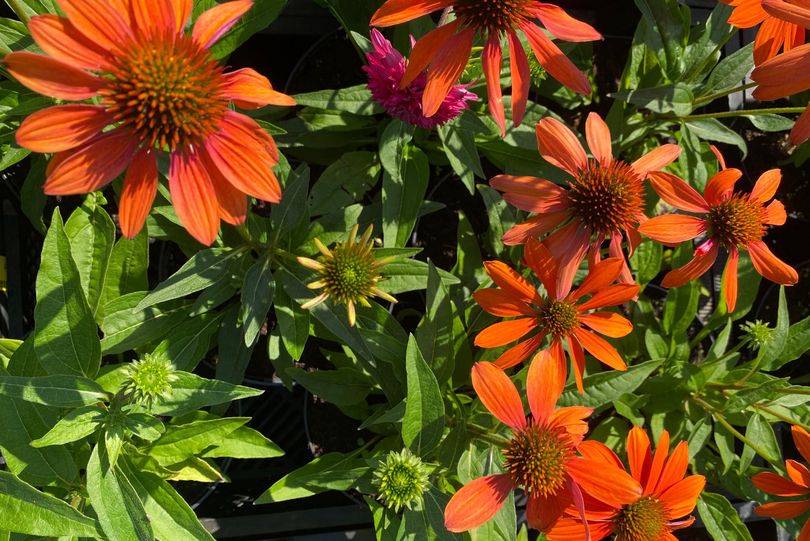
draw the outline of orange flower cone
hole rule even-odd
[[[496,316],[516,318],[493,324],[480,332],[475,339],[475,346],[487,348],[501,347],[517,340],[523,340],[502,354],[494,363],[501,368],[509,368],[521,362],[541,348],[546,336],[550,337],[549,353],[565,367],[565,353],[562,342],[567,343],[571,355],[578,389],[583,392],[582,380],[585,366],[584,350],[605,364],[617,370],[626,370],[626,365],[616,349],[596,333],[612,337],[626,336],[634,329],[630,321],[615,312],[592,310],[624,304],[636,296],[639,290],[638,285],[614,284],[621,272],[622,260],[618,258],[608,258],[595,265],[577,290],[564,294],[558,289],[556,262],[544,245],[531,238],[525,248],[525,261],[538,277],[547,291],[547,296],[541,296],[533,285],[506,264],[496,261],[484,262],[486,271],[499,288],[482,289],[473,293],[474,298],[484,310]]]
[[[805,43],[805,31],[803,27],[768,13],[763,7],[763,0],[720,0],[721,2],[734,7],[728,23],[738,28],[752,28],[759,25],[754,44],[754,62],[758,65],[775,56],[782,50],[787,51]]]
[[[679,443],[670,455],[669,450],[670,439],[667,431],[663,432],[654,454],[651,450],[650,441],[645,431],[635,426],[628,435],[627,448],[630,470],[629,475],[617,455],[602,443],[591,441],[582,442],[578,449],[581,454],[596,463],[600,469],[612,470],[614,478],[621,477],[623,485],[630,486],[634,482],[641,494],[621,501],[619,505],[602,501],[586,493],[585,504],[585,522],[578,518],[579,513],[571,506],[567,511],[568,517],[561,520],[546,535],[552,541],[583,541],[587,539],[586,524],[592,541],[598,541],[612,535],[619,541],[678,541],[671,531],[689,527],[695,520],[690,516],[705,485],[705,478],[701,475],[685,475],[688,467],[688,449],[686,441]]]
[[[2,60],[8,72],[27,88],[55,99],[78,102],[95,98],[98,104],[68,104],[54,106],[31,115],[21,124],[16,136],[19,145],[36,152],[53,153],[43,191],[50,195],[73,195],[99,190],[125,171],[119,218],[123,234],[131,238],[140,231],[152,206],[158,184],[157,155],[169,154],[169,187],[177,215],[192,237],[209,246],[217,236],[220,219],[233,224],[245,222],[248,196],[278,203],[282,190],[271,168],[278,162],[278,151],[273,140],[253,119],[229,109],[230,103],[249,110],[269,105],[294,105],[294,99],[275,91],[267,79],[250,68],[226,73],[208,51],[252,6],[252,0],[238,0],[222,3],[199,15],[189,35],[184,30],[192,10],[192,0],[56,0],[66,17],[46,15],[32,17],[28,26],[35,41],[47,55],[13,51]]]
[[[538,20],[551,34],[566,41],[583,42],[601,39],[601,35],[589,25],[571,17],[560,6],[532,0],[398,0],[387,0],[372,17],[371,26],[385,27],[404,23],[442,9],[452,8],[456,18],[450,23],[440,26],[420,39],[414,46],[407,70],[401,84],[405,87],[427,68],[427,84],[423,97],[423,112],[426,117],[433,116],[466,68],[476,36],[483,40],[482,66],[486,78],[490,112],[504,134],[505,118],[500,77],[503,55],[500,38],[506,37],[509,47],[512,84],[512,105],[513,121],[517,126],[522,122],[531,85],[529,63],[517,32],[522,32],[526,37],[537,60],[551,76],[569,88],[581,94],[590,94],[591,87],[586,76],[571,62],[534,21]]]
[[[763,504],[754,509],[758,515],[778,519],[795,519],[810,510],[810,469],[803,464],[790,459],[786,461],[787,479],[770,472],[759,473],[753,476],[752,481],[756,487],[766,493],[781,497],[801,497],[801,499],[775,502]],[[792,434],[797,448],[806,462],[810,463],[810,434],[799,426],[791,426]],[[796,541],[810,541],[810,518],[805,523]]]
[[[531,528],[547,531],[563,516],[565,509],[572,505],[584,513],[583,491],[615,504],[638,497],[641,491],[636,482],[614,474],[613,468],[595,467],[593,459],[577,457],[575,451],[589,429],[585,420],[593,410],[582,406],[555,408],[565,384],[565,367],[561,359],[540,351],[529,369],[526,388],[531,417],[526,417],[518,391],[506,374],[492,363],[477,363],[472,370],[472,383],[481,401],[493,415],[514,431],[508,448],[504,450],[505,473],[491,475],[474,480],[463,487],[455,494],[445,508],[445,525],[450,532],[462,532],[478,527],[494,517],[512,491],[519,488],[528,494],[527,518]]]
[[[758,65],[750,76],[758,85],[752,95],[758,100],[773,100],[790,96],[810,89],[810,44],[804,44],[792,48]],[[810,26],[810,6],[781,0],[761,0],[763,9],[772,16],[797,26],[802,35]],[[791,130],[790,139],[792,143],[798,145],[810,139],[810,106],[801,115]]]
[[[613,156],[609,128],[597,114],[591,113],[586,120],[586,139],[594,159],[588,158],[576,135],[560,121],[548,117],[539,121],[536,128],[539,151],[543,158],[572,176],[567,190],[545,179],[523,176],[499,175],[490,180],[491,186],[504,193],[504,200],[519,209],[538,214],[508,230],[502,240],[509,245],[523,244],[529,239],[547,235],[545,243],[560,263],[557,288],[563,294],[569,289],[578,268],[587,255],[590,266],[600,261],[603,242],[609,241],[609,256],[623,258],[622,241],[627,238],[630,255],[640,240],[635,227],[648,218],[644,215],[644,179],[649,172],[661,169],[675,160],[681,151],[677,145],[669,144],[659,147],[629,165]],[[622,282],[630,284],[634,281],[625,261],[622,270]]]
[[[701,276],[713,265],[722,246],[730,253],[724,275],[725,299],[728,312],[735,310],[737,295],[737,269],[740,250],[747,250],[757,272],[771,281],[784,285],[795,285],[798,280],[797,272],[774,255],[762,240],[768,225],[783,225],[786,220],[785,208],[779,200],[773,200],[767,204],[774,196],[781,180],[781,172],[777,169],[770,170],[761,175],[750,194],[741,194],[733,192],[734,184],[742,175],[741,171],[732,168],[723,169],[709,180],[702,195],[677,176],[662,172],[651,174],[650,181],[661,198],[674,207],[703,217],[679,214],[668,214],[649,219],[638,228],[641,233],[659,242],[672,245],[706,235],[706,239],[695,250],[693,259],[687,264],[668,273],[661,284],[665,287],[677,287]]]

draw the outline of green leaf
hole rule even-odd
[[[670,80],[674,80],[681,74],[686,44],[690,28],[689,8],[680,4],[675,0],[634,0],[650,28],[653,29],[659,42],[650,44],[653,51],[658,51],[659,44],[663,50],[658,55],[665,73],[669,76]]]
[[[0,395],[23,400],[28,402],[60,408],[71,408],[94,404],[98,402],[105,401],[109,398],[102,388],[92,380],[73,376],[54,376],[32,377],[0,376]]]
[[[394,295],[410,291],[421,290],[426,288],[429,275],[429,263],[413,259],[399,259],[385,265],[381,270],[384,279],[379,282],[378,287],[384,291]],[[455,285],[461,282],[452,274],[441,269],[435,269],[445,286]],[[384,249],[377,252],[378,258],[384,255]]]
[[[246,426],[241,426],[217,443],[215,447],[206,450],[201,456],[211,458],[229,457],[243,459],[262,459],[279,457],[284,455],[284,451],[274,443],[259,432]]]
[[[426,306],[426,313],[416,330],[416,339],[424,358],[432,360],[430,364],[440,383],[446,382],[452,375],[454,366],[454,354],[453,315],[451,303],[446,287],[442,284],[440,276],[433,264],[429,263]]]
[[[349,456],[334,452],[324,455],[278,480],[253,503],[261,504],[291,500],[310,496],[330,490],[344,491],[349,489],[363,476],[369,474],[371,470],[366,461],[357,457],[355,452]]]
[[[262,0],[254,3],[250,10],[240,18],[236,24],[209,49],[210,54],[217,59],[223,59],[234,51],[252,36],[258,32],[268,27],[278,16],[286,5],[286,0]],[[207,2],[201,2],[205,8],[215,5],[211,0]],[[198,12],[199,6],[194,13]]]
[[[151,415],[143,413],[137,413],[127,412],[123,425],[125,429],[138,437],[150,442],[154,441],[160,437],[165,431],[165,427],[162,422],[155,417]]]
[[[143,309],[136,308],[146,296],[146,292],[137,292],[124,295],[112,301],[103,308],[104,316],[101,325],[104,336],[101,342],[102,350],[105,354],[111,354],[120,353],[156,341],[166,335],[186,317],[189,310],[188,304],[182,301],[172,301],[159,307],[153,306]]]
[[[208,448],[216,445],[229,435],[249,421],[251,418],[241,417],[213,419],[206,419],[178,425],[169,425],[163,435],[148,448],[148,454],[155,457],[169,458],[174,459],[178,462],[188,457],[195,456]]]
[[[247,270],[244,279],[241,296],[241,318],[244,331],[243,339],[245,345],[249,347],[255,344],[262,326],[272,305],[275,288],[275,282],[272,274],[270,257],[264,256]]]
[[[438,133],[444,147],[444,152],[454,172],[462,179],[470,194],[474,196],[475,186],[475,178],[485,178],[475,141],[475,128],[480,126],[479,131],[486,131],[473,113],[466,110],[461,116],[452,122],[438,128]]]
[[[781,459],[781,451],[772,427],[761,415],[754,413],[749,420],[745,434],[746,438],[757,446],[758,451],[746,445],[741,453],[738,473],[744,475],[750,466],[756,452],[760,452],[765,456],[761,457],[772,463],[779,463]]]
[[[443,397],[436,377],[424,359],[413,336],[409,336],[405,360],[407,377],[407,397],[405,415],[403,419],[401,432],[403,443],[420,456],[425,456],[439,444],[443,432],[445,411]]]
[[[238,322],[239,305],[233,305],[226,313],[218,335],[218,347],[219,361],[216,366],[215,375],[217,380],[235,384],[242,383],[255,346],[255,342],[249,346],[245,344],[243,326]],[[227,409],[229,405],[223,403],[212,409],[212,412],[222,416]]]
[[[335,370],[322,370],[310,372],[297,368],[288,368],[285,372],[313,394],[326,401],[339,406],[348,406],[362,402],[372,390],[374,385],[371,379],[354,368],[339,368]]]
[[[136,309],[141,310],[170,300],[177,299],[202,290],[212,285],[228,271],[231,259],[242,254],[243,250],[234,250],[227,248],[209,248],[200,251],[193,255],[177,272],[161,283],[137,305]]]
[[[337,90],[324,90],[294,95],[297,105],[343,111],[354,114],[368,116],[383,112],[383,108],[374,101],[368,86],[364,84]]]
[[[283,287],[276,290],[275,297],[275,312],[279,327],[281,340],[292,359],[296,361],[301,358],[309,336],[309,311],[300,308],[300,305],[292,300]]]
[[[743,115],[758,129],[765,132],[781,132],[791,130],[796,122],[789,118],[775,114],[757,114],[755,115]]]
[[[785,293],[785,286],[780,286],[777,321],[775,327],[772,332],[768,343],[763,347],[758,356],[760,370],[770,371],[774,370],[784,349],[789,336],[790,326],[788,306]]]
[[[35,316],[36,326],[34,338],[34,349],[40,364],[51,374],[61,374],[94,377],[100,367],[101,350],[95,321],[82,289],[79,273],[71,255],[69,241],[64,231],[58,207],[54,212],[42,251],[41,265],[37,276]]]
[[[742,153],[743,159],[747,156],[747,145],[744,139],[734,131],[727,127],[718,120],[711,118],[710,119],[692,120],[686,122],[691,131],[703,140],[719,142],[733,145],[740,149]]]
[[[675,84],[651,88],[646,88],[633,91],[624,91],[613,94],[611,96],[657,113],[672,113],[679,117],[689,115],[693,109],[694,96],[689,86],[683,82]]]
[[[651,241],[645,241],[638,246],[630,260],[631,265],[636,272],[636,279],[639,284],[644,285],[652,281],[659,273],[661,268],[663,257],[663,246],[659,243]]]
[[[179,416],[204,407],[231,402],[237,400],[260,395],[263,391],[229,383],[224,381],[207,379],[190,373],[177,371],[170,390],[164,398],[152,406],[152,414],[168,416]]]
[[[795,324],[790,326],[787,339],[784,348],[780,354],[778,362],[774,363],[776,369],[790,362],[799,358],[810,349],[810,316]]]
[[[613,370],[587,376],[583,380],[583,384],[587,391],[584,395],[580,394],[573,384],[568,386],[558,402],[559,406],[569,406],[578,405],[595,408],[599,408],[612,402],[625,393],[633,393],[664,361],[660,359],[650,361],[629,367],[626,372],[622,372]]]
[[[20,193],[20,202],[23,213],[29,220],[35,229],[40,233],[44,235],[46,231],[43,215],[47,199],[42,188],[44,181],[47,162],[44,155],[37,155],[30,160],[30,168],[23,183]]]
[[[103,307],[111,301],[123,295],[148,289],[147,269],[149,264],[149,241],[147,232],[145,228],[132,239],[120,238],[113,247],[109,260],[98,307]]]
[[[120,469],[110,465],[104,445],[97,445],[93,450],[87,466],[87,492],[106,536],[111,541],[155,541],[150,523],[142,503],[130,482]]]
[[[372,152],[360,151],[345,154],[327,167],[313,187],[309,197],[310,212],[314,215],[328,214],[338,208],[346,207],[362,199],[367,192],[378,183],[381,167],[376,155]]]
[[[83,204],[71,214],[64,227],[65,233],[70,242],[72,256],[76,264],[89,307],[92,313],[96,313],[99,307],[110,258],[115,241],[115,224],[101,205],[105,202],[102,197],[92,193],[87,195]]]
[[[88,436],[98,430],[107,415],[105,411],[97,406],[86,406],[72,411],[59,420],[59,422],[42,437],[31,442],[32,447],[47,447],[50,445],[63,445],[77,441]]]
[[[297,247],[299,242],[303,240],[309,223],[309,212],[307,203],[310,174],[309,166],[303,164],[290,174],[284,189],[284,196],[278,206],[274,208],[270,218],[277,237],[284,235],[289,239],[288,247],[293,250]]]
[[[740,85],[754,66],[753,53],[753,42],[737,50],[719,62],[711,73],[706,83],[698,95],[698,97],[706,97],[732,89]]]
[[[152,353],[153,356],[164,358],[172,362],[177,370],[186,371],[192,371],[211,348],[211,342],[219,327],[222,320],[222,314],[217,312],[207,312],[188,319],[173,329],[171,333],[157,345]]]
[[[740,519],[737,512],[727,499],[719,494],[704,492],[697,502],[697,509],[706,529],[715,541],[753,541],[750,533]]]
[[[48,494],[41,492],[8,472],[0,471],[0,522],[0,530],[45,537],[79,537],[98,538],[100,534],[94,520],[84,515],[66,503]]]

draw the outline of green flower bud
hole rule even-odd
[[[154,402],[166,396],[171,389],[171,384],[176,378],[174,365],[165,359],[147,354],[142,359],[133,361],[128,368],[128,375],[123,385],[123,393],[132,402],[150,407]]]
[[[414,504],[421,503],[423,496],[429,485],[429,469],[420,458],[407,449],[403,449],[400,453],[390,452],[385,459],[380,461],[378,466],[374,473],[373,483],[379,490],[378,498],[388,508],[398,512],[403,508],[412,509]]]
[[[753,350],[758,350],[769,343],[772,339],[773,329],[766,323],[760,320],[754,320],[756,321],[743,323],[740,327],[746,334],[746,337],[748,341],[748,347]]]

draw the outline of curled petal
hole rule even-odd
[[[662,282],[662,286],[668,288],[680,286],[703,275],[714,263],[717,257],[719,249],[717,243],[711,243],[707,250],[697,249],[694,257],[690,262],[683,266],[673,270],[666,274]]]
[[[102,108],[97,106],[89,105],[70,104],[50,107],[33,113],[24,120],[17,131],[16,136],[17,143],[23,147],[36,152],[47,153],[55,153],[74,148],[86,143],[95,138],[102,129],[113,121],[113,117]]]
[[[506,425],[517,430],[521,430],[526,427],[526,420],[521,399],[515,386],[503,370],[488,362],[479,362],[474,365],[471,374],[472,383],[477,395],[486,408],[497,418]]]
[[[696,238],[706,232],[708,228],[708,223],[703,219],[688,215],[672,214],[668,214],[652,218],[639,225],[638,229],[640,233],[656,241],[669,245],[676,245],[682,242]]]
[[[96,96],[104,86],[104,81],[100,78],[63,62],[47,56],[26,52],[12,52],[5,56],[3,62],[10,74],[22,84],[35,92],[54,98],[75,101],[80,101]]]
[[[769,280],[782,285],[795,285],[798,281],[798,275],[795,269],[777,258],[763,241],[755,241],[746,245],[750,255],[753,264],[758,273]]]
[[[507,474],[499,474],[477,479],[467,484],[454,494],[445,509],[445,527],[452,532],[463,532],[479,526],[490,520],[500,509],[511,492],[516,487]]]
[[[655,190],[662,199],[676,208],[684,211],[696,213],[704,213],[709,211],[709,206],[703,197],[693,188],[683,180],[675,175],[662,171],[650,172],[648,177]]]
[[[297,104],[292,97],[274,90],[269,80],[251,68],[245,68],[223,75],[224,82],[222,90],[225,96],[233,101],[239,107],[245,109],[256,109],[267,105],[286,106],[293,106]]]
[[[520,27],[528,39],[530,45],[539,63],[552,77],[573,91],[583,95],[589,95],[591,91],[591,86],[587,78],[544,33],[539,27],[530,22],[524,22]]]
[[[710,205],[715,205],[729,198],[734,190],[734,186],[743,174],[739,169],[723,169],[711,178],[706,184],[706,188],[703,192],[703,196]]]
[[[786,211],[784,205],[778,200],[773,200],[770,204],[765,207],[765,213],[763,217],[763,223],[770,225],[784,225],[787,219]]]
[[[196,21],[192,33],[192,39],[204,48],[209,48],[237,23],[240,18],[253,6],[252,0],[232,0],[214,6],[201,14]]]
[[[436,114],[450,91],[459,79],[466,67],[471,50],[475,33],[474,29],[468,28],[450,37],[436,54],[429,66],[427,82],[424,90],[422,103],[424,116],[429,118]]]

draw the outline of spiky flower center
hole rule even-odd
[[[514,436],[508,449],[504,451],[506,469],[514,482],[528,492],[544,496],[550,496],[558,493],[566,484],[566,460],[573,455],[573,446],[566,434],[537,425],[531,425]]]
[[[710,207],[708,218],[711,234],[718,239],[728,248],[738,248],[754,241],[760,240],[766,231],[763,222],[763,208],[761,204],[751,201],[740,195],[735,195],[730,198]]]
[[[528,16],[526,9],[527,0],[457,0],[454,5],[454,11],[463,26],[475,29],[483,33],[494,35],[503,34]]]
[[[121,126],[132,130],[144,145],[170,151],[199,144],[218,129],[219,123],[227,109],[227,100],[222,97],[222,68],[207,50],[198,45],[188,36],[165,38],[156,35],[148,40],[137,41],[128,46],[126,55],[120,58],[112,71],[108,89],[104,92],[107,108]]]
[[[372,294],[372,290],[380,279],[379,266],[369,244],[348,241],[336,245],[331,251],[331,257],[325,257],[322,262],[323,266],[320,272],[325,291],[338,302],[359,302]]]
[[[148,405],[165,396],[171,391],[172,384],[176,378],[174,365],[165,358],[146,354],[142,359],[133,361],[128,368],[128,375],[123,384],[124,393],[134,402]]]
[[[605,236],[634,227],[638,222],[638,216],[642,214],[644,207],[644,199],[642,179],[631,166],[617,159],[609,163],[601,162],[591,159],[586,169],[582,170],[577,178],[570,182],[568,195],[577,216],[592,232]]]
[[[400,453],[392,452],[379,465],[374,473],[374,484],[379,488],[379,497],[387,507],[392,508],[397,511],[404,507],[409,509],[422,499],[424,493],[428,487],[428,470],[419,457],[411,453],[407,448]]]
[[[614,521],[614,529],[617,541],[656,541],[661,538],[667,528],[667,515],[665,507],[658,499],[649,496],[640,499],[631,504],[624,506]]]
[[[745,322],[744,324],[740,325],[740,329],[744,331],[749,342],[749,349],[758,350],[772,341],[774,329],[770,327],[767,323],[757,319],[758,320]]]
[[[555,338],[568,335],[579,325],[578,312],[573,302],[563,301],[550,299],[539,311],[539,318],[546,331]]]

